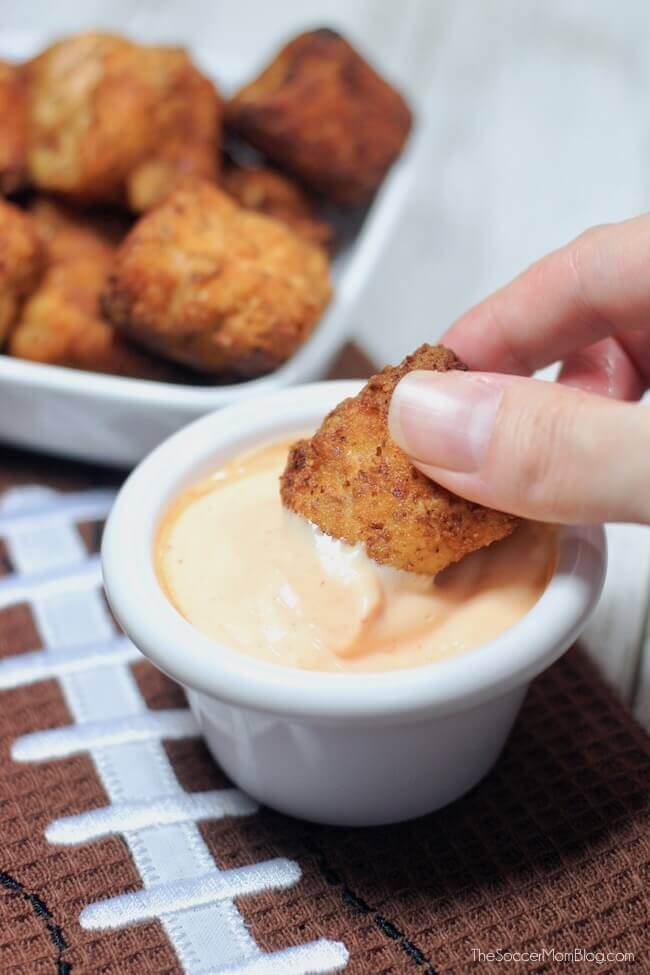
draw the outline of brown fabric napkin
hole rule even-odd
[[[647,739],[576,649],[535,682],[501,762],[476,790],[444,811],[411,823],[382,829],[348,830],[312,826],[263,810],[252,817],[205,822],[199,827],[219,867],[226,869],[285,855],[299,862],[304,876],[294,888],[239,899],[238,906],[260,948],[271,951],[325,937],[344,942],[350,952],[349,973],[380,975],[482,972],[631,971],[631,962],[570,964],[550,956],[541,961],[502,962],[482,960],[478,951],[632,953],[640,970],[646,970],[650,841],[647,828],[650,769]],[[45,840],[44,829],[53,818],[103,806],[107,801],[91,760],[83,754],[43,764],[17,765],[9,757],[9,746],[19,733],[70,723],[65,703],[55,681],[47,681],[0,695],[0,970],[7,975],[173,975],[183,973],[158,921],[102,933],[83,931],[77,918],[85,905],[141,886],[123,839],[113,837],[74,847],[53,847]],[[189,791],[223,787],[227,782],[198,739],[166,744],[180,783]],[[151,708],[184,706],[181,690],[144,661],[132,666]],[[33,647],[37,641],[28,614],[0,612],[0,645],[3,654]]]
[[[265,810],[251,816],[204,821],[199,828],[219,868],[229,869],[285,856],[298,862],[303,874],[296,886],[237,899],[237,906],[256,942],[266,953],[324,938],[344,943],[351,956],[345,971],[354,975],[426,975],[473,972],[647,972],[648,925],[650,749],[648,739],[576,648],[534,683],[501,761],[483,783],[464,798],[441,812],[411,823],[381,829],[353,830],[311,826]],[[90,757],[83,753],[54,761],[17,764],[10,757],[11,742],[24,733],[67,725],[72,720],[57,681],[46,680],[0,694],[0,972],[11,975],[182,975],[183,971],[160,921],[151,921],[108,931],[88,931],[79,926],[79,912],[90,903],[140,888],[141,880],[122,837],[116,836],[75,846],[54,846],[43,833],[51,820],[105,806],[107,798]],[[64,488],[106,481],[106,475],[52,461],[35,466],[27,455],[7,454],[1,460],[0,486],[31,480]],[[224,787],[228,782],[198,739],[167,742],[165,747],[179,781],[189,792]],[[0,659],[37,649],[41,641],[27,604],[0,609]],[[130,665],[150,709],[185,707],[182,691],[144,660]],[[90,552],[96,550],[99,535],[91,524],[79,528]],[[0,576],[12,569],[0,540]]]

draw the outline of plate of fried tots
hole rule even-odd
[[[398,215],[408,182],[408,168],[402,159],[412,126],[412,113],[402,93],[349,40],[329,28],[300,32],[241,76],[249,79],[234,89],[218,76],[218,51],[212,76],[184,48],[140,43],[119,34],[93,30],[34,45],[33,57],[14,58],[0,47],[0,437],[13,443],[108,463],[132,464],[168,433],[199,414],[257,391],[322,377],[346,336],[351,307],[372,267],[372,258]]]

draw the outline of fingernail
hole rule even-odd
[[[479,375],[460,372],[439,373],[428,371],[414,371],[403,378],[394,391],[389,410],[389,431],[394,441],[416,461],[451,471],[470,473],[480,469],[489,445],[502,395],[500,387]]]

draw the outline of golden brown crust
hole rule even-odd
[[[27,296],[37,287],[44,265],[45,254],[37,230],[29,216],[15,206],[0,199],[0,350],[3,346],[18,316],[22,305]]]
[[[101,318],[98,308],[98,298],[113,260],[115,227],[110,225],[106,230],[87,216],[82,216],[48,201],[37,201],[33,208],[33,219],[47,251],[46,271],[40,284],[26,302],[10,337],[8,350],[11,355],[37,362],[133,377],[169,380],[176,378],[174,369],[133,346]]]
[[[29,172],[35,186],[84,202],[127,202],[136,209],[146,209],[167,194],[182,179],[194,174],[216,179],[221,109],[218,96],[212,84],[199,73],[182,49],[138,46],[117,35],[91,32],[61,40],[26,65],[30,107]]]
[[[0,193],[10,194],[24,187],[27,181],[27,146],[28,124],[27,89],[24,72],[19,66],[0,61]]]
[[[158,53],[163,92],[159,101],[155,124],[159,134],[152,156],[143,160],[129,176],[127,190],[129,204],[134,211],[144,212],[163,200],[168,194],[185,180],[197,178],[214,182],[218,178],[222,115],[222,103],[213,84],[200,73],[181,49],[160,49]]]
[[[509,535],[518,522],[515,517],[463,500],[431,481],[416,469],[388,435],[387,418],[391,396],[400,379],[415,368],[442,371],[467,368],[445,347],[424,345],[396,367],[388,367],[372,378],[356,397],[345,400],[329,414],[313,437],[293,444],[281,482],[282,503],[311,522],[327,534],[352,544],[363,543],[370,557],[377,562],[413,572],[432,575],[475,550]]]
[[[45,196],[36,196],[30,202],[28,208],[33,223],[46,248],[48,266],[80,259],[96,253],[103,257],[112,256],[115,248],[125,236],[132,220],[122,211],[95,209],[83,211]]]
[[[300,34],[284,47],[258,78],[241,89],[226,106],[226,124],[277,164],[293,173],[309,187],[342,204],[359,204],[369,199],[381,183],[388,169],[401,151],[411,126],[411,113],[404,99],[339,35],[327,28]]]
[[[332,247],[334,236],[334,228],[324,220],[318,219],[314,206],[308,194],[292,180],[267,167],[231,165],[225,169],[221,181],[222,188],[243,207],[272,217],[286,224],[295,233],[312,243],[328,249]]]
[[[328,263],[324,251],[299,239],[279,222],[239,207],[223,192],[208,183],[195,183],[178,188],[165,202],[140,219],[119,250],[102,301],[107,318],[132,338],[168,357],[202,371],[252,377],[271,370],[286,360],[308,336],[330,298]]]

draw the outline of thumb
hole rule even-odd
[[[607,521],[636,521],[650,524],[650,407],[623,403],[556,384],[500,374],[414,371],[401,380],[392,397],[389,415],[390,435],[424,473],[449,490],[473,501],[518,515],[544,521],[588,523]]]

